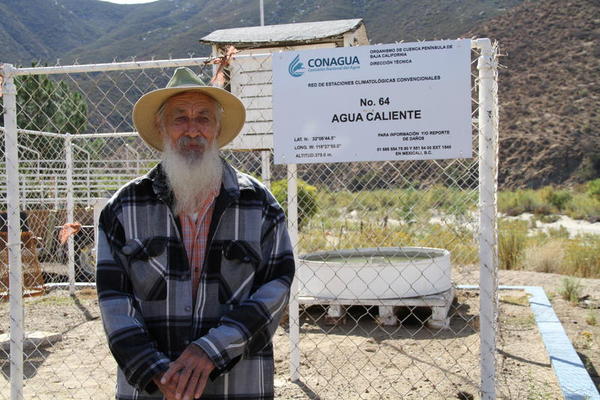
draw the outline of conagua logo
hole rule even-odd
[[[299,77],[303,75],[304,73],[304,67],[300,59],[298,54],[292,61],[289,66],[288,69],[289,74],[294,77]]]
[[[309,59],[308,64],[309,68],[333,67],[350,66],[356,64],[361,64],[357,56],[342,56],[340,57],[329,57],[317,58]]]

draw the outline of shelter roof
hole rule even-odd
[[[252,45],[270,45],[319,42],[323,39],[341,37],[344,33],[356,30],[363,24],[361,19],[349,19],[345,20],[338,20],[300,23],[273,25],[261,26],[216,30],[200,39],[200,43],[212,44],[216,45],[221,44],[236,44],[240,47]]]

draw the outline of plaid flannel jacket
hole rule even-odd
[[[271,339],[287,303],[294,272],[294,260],[283,211],[265,187],[254,179],[235,170],[224,162],[224,174],[221,190],[217,198],[210,228],[206,257],[195,304],[192,300],[191,274],[178,220],[172,213],[173,196],[160,165],[121,188],[110,200],[100,215],[97,266],[97,287],[102,318],[110,349],[118,364],[116,399],[162,399],[151,377],[167,370],[169,364],[192,342],[201,347],[217,366],[201,399],[273,399],[273,352]]]

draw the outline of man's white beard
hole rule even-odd
[[[206,147],[204,153],[197,153],[192,156],[187,156],[182,154],[172,146],[170,140],[164,140],[164,147],[162,155],[162,165],[175,196],[175,205],[174,209],[177,216],[182,213],[193,213],[197,211],[199,205],[205,201],[210,193],[217,192],[221,183],[222,175],[222,163],[219,157],[219,150],[214,140],[210,146]]]

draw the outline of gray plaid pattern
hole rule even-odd
[[[162,399],[151,377],[161,372],[192,342],[201,347],[217,366],[202,397],[206,399],[273,399],[273,352],[271,339],[287,303],[294,272],[294,260],[283,211],[265,187],[253,178],[235,170],[224,161],[223,183],[215,204],[205,262],[195,305],[192,300],[191,275],[178,221],[171,212],[173,198],[160,164],[147,174],[128,183],[113,196],[101,214],[99,228],[97,283],[100,309],[110,348],[119,366],[116,399]]]

